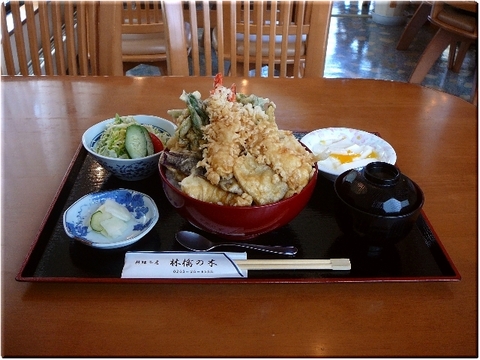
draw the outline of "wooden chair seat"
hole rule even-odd
[[[122,53],[125,59],[129,55],[145,55],[162,54],[166,60],[166,43],[165,34],[161,34],[122,34]]]
[[[454,32],[460,35],[468,37],[474,39],[476,38],[475,32],[477,25],[477,19],[472,14],[461,9],[455,8],[451,6],[446,6],[433,18],[431,18],[431,22],[439,26],[451,25],[450,31]]]
[[[296,35],[289,35],[287,38],[286,54],[288,58],[293,57],[297,51],[296,46]],[[262,45],[261,52],[263,58],[268,58],[270,50],[270,35],[263,35],[261,42]],[[236,33],[237,55],[242,56],[244,55],[245,48],[244,43],[244,34],[240,34]],[[275,35],[275,46],[274,53],[276,58],[280,57],[282,53],[282,41],[283,37],[280,35]],[[249,37],[251,46],[249,46],[249,54],[251,57],[255,57],[257,52],[256,43],[257,39],[257,35],[250,35]],[[299,54],[302,58],[306,52],[306,47],[307,35],[303,34],[301,37],[301,45],[299,49]],[[215,49],[218,49],[217,27],[212,32],[212,44]]]

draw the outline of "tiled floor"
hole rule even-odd
[[[371,18],[374,2],[362,2],[370,5],[366,6],[360,5],[358,1],[335,1],[333,7],[329,35],[325,71],[325,78],[368,78],[403,81],[407,81],[423,51],[436,31],[426,23],[411,44],[408,50],[401,51],[395,49],[406,24],[395,26],[377,24]],[[471,95],[474,76],[474,71],[477,66],[477,46],[472,46],[469,51],[458,74],[447,69],[448,53],[448,48],[429,72],[422,85],[441,90],[469,100]],[[408,5],[405,10],[406,14],[412,15],[416,7]]]
[[[372,13],[374,9],[374,2],[344,1],[335,1],[333,5],[324,76],[328,78],[367,78],[402,81],[407,81],[424,49],[433,36],[435,31],[428,24],[423,27],[407,50],[403,51],[396,50],[396,45],[404,29],[405,24],[396,26],[382,25],[372,21]],[[447,69],[448,48],[431,70],[421,85],[440,90],[470,100],[475,68],[477,67],[477,46],[472,46],[468,53],[458,75]],[[128,74],[135,76],[160,75],[159,69],[146,65],[142,65],[131,70]],[[405,13],[411,15],[415,9],[411,4],[405,8]]]

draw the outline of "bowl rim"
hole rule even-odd
[[[265,209],[271,207],[276,206],[282,203],[290,201],[294,198],[303,193],[305,189],[309,186],[316,186],[312,184],[313,180],[316,183],[318,175],[318,167],[316,163],[312,167],[315,169],[313,174],[309,181],[305,186],[300,192],[295,194],[290,197],[273,203],[262,205],[240,206],[225,205],[221,205],[214,203],[199,200],[192,197],[185,193],[184,193],[168,180],[163,170],[168,168],[159,162],[159,171],[162,181],[163,182],[167,182],[167,186],[171,187],[174,191],[186,197],[196,203],[205,205],[220,209],[230,208],[242,210],[250,209]]]
[[[372,161],[381,161],[386,162],[390,164],[395,165],[397,159],[397,155],[395,150],[392,145],[383,138],[371,132],[360,129],[339,126],[337,127],[333,126],[331,127],[319,128],[309,132],[303,136],[300,140],[301,143],[308,148],[311,152],[315,154],[314,152],[304,141],[309,138],[314,136],[319,133],[327,131],[332,131],[354,133],[359,133],[365,135],[369,137],[375,136],[391,153],[391,160],[378,160],[372,159]],[[319,172],[325,174],[331,178],[339,176],[343,172],[357,167],[357,165],[347,170],[337,171],[331,171],[326,167],[321,164],[321,160],[317,161],[318,167]]]
[[[100,121],[94,124],[84,131],[82,135],[82,143],[85,149],[91,154],[101,159],[108,160],[112,160],[122,162],[133,162],[141,160],[146,160],[153,159],[158,156],[163,152],[161,151],[144,157],[133,159],[115,158],[102,155],[95,152],[89,144],[87,144],[86,138],[86,134],[90,131],[96,126],[105,125],[101,131],[97,134],[92,137],[92,140],[100,136],[105,130],[105,126],[109,123],[113,122],[116,118],[111,118]],[[125,116],[140,117],[138,116],[153,118],[151,119],[166,121],[173,125],[174,131],[177,127],[177,125],[171,121],[161,117],[154,115],[135,114],[137,115],[121,115],[122,117]],[[147,124],[153,126],[158,127],[158,125]],[[138,121],[140,124],[144,124],[142,122]]]

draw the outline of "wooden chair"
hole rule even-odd
[[[98,38],[98,1],[89,2],[29,1],[9,1],[10,11],[8,15],[3,0],[0,5],[1,39],[3,57],[2,66],[2,75],[96,75],[100,74]]]
[[[268,65],[268,77],[288,77],[323,76],[323,72],[331,9],[331,2],[285,1],[238,1],[236,2],[223,2],[224,17],[226,25],[224,39],[225,58],[230,61],[230,73],[239,75],[248,76],[251,70],[255,70],[255,76],[262,76],[262,68]],[[306,58],[310,58],[310,67],[315,66],[315,70],[305,74]],[[218,39],[214,39],[214,47],[218,48]]]
[[[252,63],[255,67],[257,77],[261,75],[261,68],[265,65],[269,66],[268,76],[321,77],[323,74],[331,8],[331,2],[281,1],[268,2],[272,7],[266,7],[267,2],[241,2],[207,1],[188,1],[186,11],[180,1],[164,1],[163,5],[167,35],[167,49],[168,57],[177,60],[171,63],[170,74],[183,76],[194,75],[214,76],[217,71],[225,75],[248,76]],[[189,72],[184,40],[184,32],[179,23],[179,17],[187,19],[191,26],[192,44],[191,54],[192,74]],[[243,42],[243,38],[267,40],[270,36],[281,41],[271,43],[267,46],[258,41],[253,45],[249,42]],[[205,61],[206,74],[200,74],[200,61]],[[216,56],[219,69],[214,69],[211,63]],[[252,7],[252,11],[242,12],[241,4],[248,8]],[[203,44],[203,52],[201,57],[199,44]],[[274,68],[278,68],[279,74],[274,74]],[[257,20],[265,25],[255,25]],[[248,60],[243,54],[250,53]],[[198,32],[199,28],[203,29],[202,35]],[[248,61],[249,66],[242,65]],[[245,16],[246,22],[249,26],[245,26]]]
[[[452,49],[456,49],[457,43],[460,42],[460,46],[457,52],[451,50],[450,52],[448,68],[458,73],[468,49],[472,43],[476,41],[478,37],[477,14],[477,4],[473,1],[464,1],[460,2],[433,2],[431,13],[428,20],[439,28],[437,32],[423,53],[409,80],[412,83],[421,83],[435,62],[449,45]]]
[[[167,75],[167,64],[166,43],[163,18],[160,2],[156,1],[127,1],[122,3],[122,53],[123,69],[124,73],[137,65],[146,63],[158,67],[161,71],[163,75]]]

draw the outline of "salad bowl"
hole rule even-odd
[[[161,152],[156,152],[150,155],[133,159],[129,158],[117,158],[100,154],[95,150],[104,132],[115,120],[115,118],[111,118],[95,124],[85,131],[82,137],[82,143],[84,147],[95,160],[115,176],[121,180],[136,181],[144,179],[150,176],[157,171],[157,166]],[[172,122],[156,116],[148,115],[132,115],[136,122],[143,125],[147,125],[158,133],[171,136],[175,133],[176,125]]]

